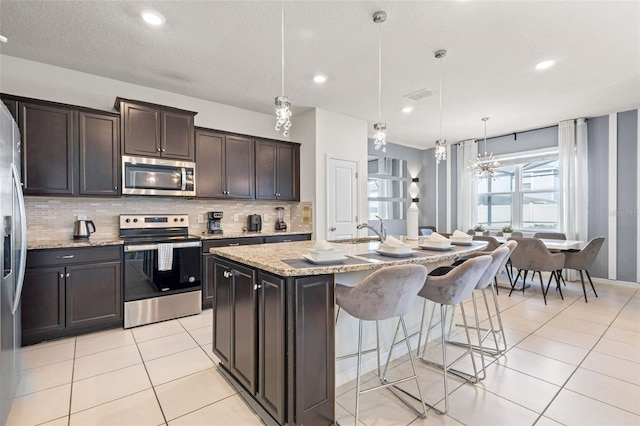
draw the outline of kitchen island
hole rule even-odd
[[[343,263],[327,265],[311,264],[303,256],[315,245],[313,241],[209,249],[215,257],[214,278],[213,352],[221,359],[221,369],[244,388],[250,396],[248,400],[265,419],[266,423],[283,424],[333,424],[335,419],[336,341],[354,341],[349,327],[341,328],[341,336],[336,336],[334,309],[334,282],[352,285],[374,270],[390,265],[423,264],[430,270],[443,265],[449,265],[457,258],[484,248],[487,243],[475,242],[469,246],[455,246],[449,251],[442,252],[416,249],[414,256],[399,258],[382,256],[376,252],[380,242],[371,241],[357,244],[332,243],[334,248],[343,252],[346,257]]]

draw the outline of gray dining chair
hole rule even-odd
[[[404,317],[409,311],[418,293],[423,287],[427,278],[427,268],[422,265],[411,264],[385,267],[374,272],[366,277],[356,286],[348,286],[336,283],[336,304],[347,313],[359,320],[358,344],[357,353],[338,357],[340,359],[357,356],[357,371],[355,417],[355,424],[359,425],[359,411],[361,394],[374,390],[388,387],[409,380],[414,379],[417,385],[419,398],[422,408],[422,413],[415,408],[394,392],[398,398],[417,413],[422,418],[426,418],[426,407],[422,395],[408,336]],[[380,369],[380,355],[379,334],[376,328],[376,348],[362,352],[363,325],[364,321],[376,321],[385,320],[394,317],[400,317],[398,327],[402,326],[412,368],[413,374],[405,378],[390,382],[385,378]],[[378,363],[378,374],[381,384],[361,391],[361,373],[362,355],[373,351],[377,351]],[[387,362],[387,367],[391,356],[391,350]],[[395,335],[391,347],[395,345]]]
[[[534,233],[533,238],[547,239],[566,240],[567,240],[566,236],[564,233],[556,232],[538,232]]]
[[[604,236],[591,239],[583,249],[577,252],[569,252],[565,253],[564,269],[573,269],[579,271],[584,295],[585,302],[587,303],[587,296],[583,272],[584,271],[587,276],[592,289],[596,297],[598,296],[590,276],[588,270],[593,264],[605,240]]]
[[[523,294],[526,286],[526,278],[529,271],[533,271],[532,278],[538,271],[545,306],[547,304],[546,297],[546,293],[542,279],[541,272],[550,272],[549,281],[547,285],[547,291],[553,277],[555,280],[561,297],[563,300],[562,290],[560,286],[559,273],[557,272],[564,267],[565,257],[564,253],[551,253],[540,239],[536,238],[510,238],[518,243],[510,257],[512,265],[519,271],[512,283],[511,290],[508,297],[510,297],[521,274],[524,272],[522,290]]]
[[[420,359],[427,364],[443,371],[445,409],[441,410],[431,406],[436,411],[441,414],[446,414],[449,410],[447,377],[449,372],[472,383],[477,383],[479,379],[478,372],[473,353],[473,349],[464,311],[463,301],[467,300],[472,294],[484,273],[493,260],[490,256],[483,255],[470,259],[459,266],[452,268],[444,275],[436,276],[429,276],[417,296],[424,297],[423,312],[419,336],[417,354]],[[467,341],[466,350],[451,363],[447,363],[446,348],[447,339],[446,307],[460,305],[464,325],[464,329]],[[431,318],[427,327],[425,342],[421,354],[420,349],[424,327],[427,300],[440,305],[440,313],[442,357],[442,364],[426,359],[425,354],[426,348],[432,328],[433,317],[436,309],[432,310]],[[451,368],[467,355],[470,356],[473,370],[473,375],[468,374]]]

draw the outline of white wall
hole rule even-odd
[[[0,92],[109,111],[113,110],[114,101],[117,96],[125,98],[160,104],[197,112],[194,123],[199,126],[281,140],[290,140],[274,129],[275,115],[264,114],[226,105],[133,84],[5,55],[0,55]]]
[[[316,149],[315,153],[316,169],[316,198],[314,204],[316,220],[314,222],[316,239],[327,239],[326,223],[327,217],[327,181],[326,174],[328,157],[350,160],[358,162],[358,214],[359,223],[366,221],[367,201],[366,187],[367,183],[367,121],[353,118],[323,110],[316,109]],[[366,231],[359,231],[362,236],[366,235]]]

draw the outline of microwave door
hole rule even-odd
[[[182,177],[181,168],[165,167],[159,167],[157,166],[151,167],[143,166],[130,166],[127,172],[128,181],[127,186],[132,188],[149,189],[161,189],[172,190],[181,189],[182,183]]]

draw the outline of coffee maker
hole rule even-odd
[[[287,229],[287,225],[284,221],[284,207],[276,207],[276,215],[275,230],[278,231],[286,231]]]
[[[223,217],[223,212],[208,212],[208,218],[207,227],[208,233],[213,234],[222,234],[223,232],[221,225],[221,220]]]

